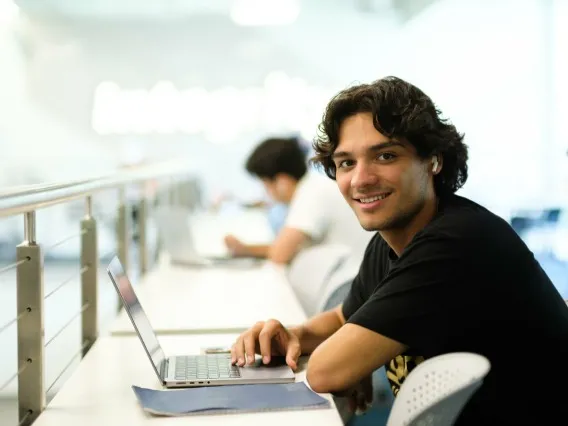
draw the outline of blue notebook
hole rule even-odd
[[[189,388],[178,390],[156,390],[132,386],[137,399],[145,411],[157,415],[172,416],[248,412],[329,408],[330,404],[328,400],[320,396],[311,390],[302,382],[286,384],[267,384],[218,386]]]

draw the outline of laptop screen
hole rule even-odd
[[[162,378],[160,372],[161,363],[165,360],[165,355],[161,347],[154,331],[136,295],[129,279],[125,272],[119,259],[115,256],[111,261],[107,269],[109,275],[114,285],[122,300],[124,306],[143,345],[153,365],[158,377]]]

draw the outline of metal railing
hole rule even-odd
[[[145,185],[149,181],[154,182],[156,191],[150,195],[142,191],[137,202],[137,244],[140,274],[147,272],[149,265],[146,229],[149,197],[162,203],[188,205],[187,194],[195,194],[196,182],[190,176],[188,163],[173,161],[138,168],[92,179],[62,183],[36,185],[0,191],[0,217],[24,215],[24,239],[16,248],[16,261],[0,269],[0,274],[16,269],[17,303],[17,314],[15,318],[0,326],[0,334],[17,323],[17,348],[18,364],[17,371],[6,381],[0,383],[0,392],[17,379],[19,424],[23,426],[30,425],[46,407],[46,395],[60,378],[79,356],[85,356],[98,337],[97,295],[97,276],[99,261],[97,238],[97,223],[93,210],[93,198],[97,193],[108,190],[118,189],[120,194],[116,218],[116,233],[117,255],[128,269],[130,237],[129,226],[129,204],[125,191],[131,186]],[[85,213],[80,223],[80,233],[60,239],[51,248],[61,245],[73,238],[80,237],[80,267],[78,272],[62,282],[47,294],[44,294],[44,250],[36,238],[36,210],[78,199],[85,199]],[[81,307],[46,343],[44,325],[44,301],[70,283],[78,274],[81,279]],[[81,317],[81,336],[80,347],[47,390],[44,381],[45,348],[79,317]]]

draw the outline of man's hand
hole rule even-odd
[[[233,256],[243,256],[248,254],[246,246],[238,239],[232,235],[227,235],[224,239],[225,244]]]
[[[243,367],[245,363],[252,364],[255,359],[255,353],[262,355],[262,360],[264,364],[269,364],[272,355],[276,355],[285,356],[287,365],[296,370],[299,357],[301,354],[301,350],[299,338],[293,333],[276,320],[268,320],[270,321],[256,323],[252,328],[241,334],[231,348],[231,359],[232,363]]]
[[[334,395],[348,398],[348,402],[350,411],[355,414],[358,415],[365,413],[370,408],[373,398],[373,394],[372,375],[369,375],[352,388],[343,392]]]

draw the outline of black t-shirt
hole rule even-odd
[[[491,363],[491,369],[483,384],[464,409],[457,424],[493,425],[546,424],[567,424],[568,384],[568,307],[530,251],[507,222],[470,200],[453,195],[440,200],[436,217],[417,234],[398,258],[378,233],[369,244],[361,268],[343,305],[343,313],[348,322],[362,326],[406,345],[408,350],[385,366],[394,395],[412,368],[425,359],[445,353],[465,351],[485,355]]]

